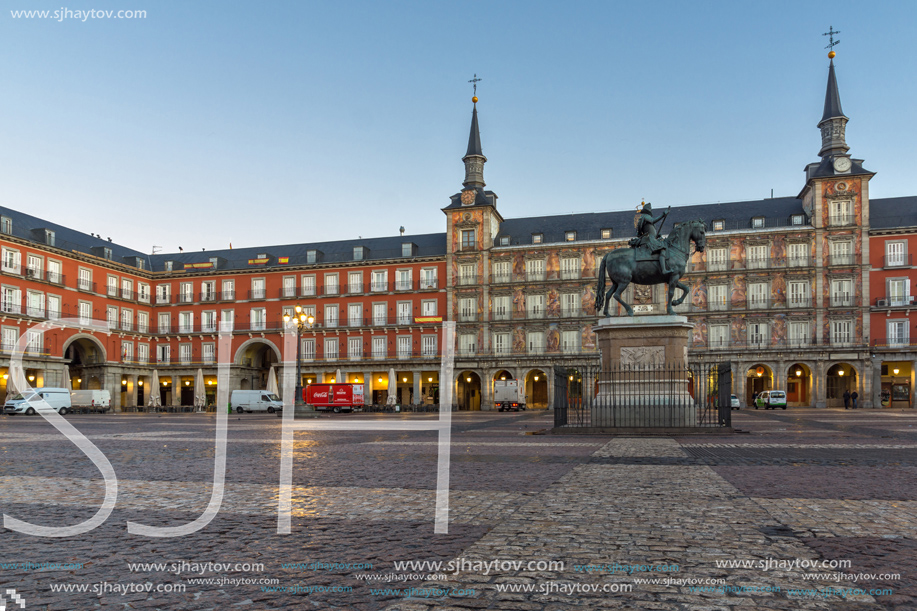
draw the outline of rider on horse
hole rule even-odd
[[[658,233],[656,224],[662,222],[667,216],[671,207],[659,216],[654,218],[650,202],[644,204],[638,215],[636,228],[638,238],[631,240],[631,246],[635,248],[645,245],[648,246],[651,254],[658,253],[658,258],[660,266],[660,270],[663,275],[668,275],[669,271],[666,266],[667,260],[667,247],[664,241],[658,237]]]

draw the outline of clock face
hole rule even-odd
[[[474,203],[475,197],[475,191],[471,189],[462,192],[461,197],[461,203],[464,205],[470,205]]]
[[[851,166],[851,160],[846,157],[839,157],[834,160],[834,167],[835,171],[840,172],[845,172],[849,170]]]

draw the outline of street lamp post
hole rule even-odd
[[[305,314],[301,305],[295,305],[295,315],[285,314],[283,317],[285,323],[295,322],[297,334],[296,380],[294,406],[303,406],[302,387],[301,362],[302,358],[301,351],[301,337],[303,330],[307,330],[311,329],[314,323],[314,316]]]

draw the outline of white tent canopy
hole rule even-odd
[[[152,380],[149,390],[149,394],[148,407],[153,408],[158,408],[162,407],[160,393],[160,382],[157,369],[153,369]]]
[[[194,405],[200,412],[206,407],[206,389],[204,383],[204,376],[201,368],[199,368],[195,377],[194,398]]]
[[[275,370],[274,366],[271,366],[268,376],[266,391],[275,395],[279,396],[278,384]]]
[[[394,368],[390,368],[388,375],[388,390],[387,405],[396,405],[398,401],[397,398],[397,378],[395,373]]]

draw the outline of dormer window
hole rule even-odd
[[[712,227],[714,231],[723,231],[725,227],[725,221],[723,220],[714,220],[712,224]]]
[[[256,255],[257,260],[258,259],[264,259],[268,258],[268,255],[265,253],[260,253]]]
[[[601,238],[604,239],[611,239],[613,234],[611,229],[602,229],[601,232]]]
[[[165,271],[169,271],[169,272],[173,271],[173,261],[165,261],[164,263],[164,267]]]
[[[0,217],[0,233],[7,234],[12,234],[12,220],[8,217],[2,216],[4,217]]]
[[[414,256],[414,249],[415,245],[412,243],[402,243],[402,257],[410,257]]]
[[[501,236],[499,240],[499,245],[502,246],[509,246],[510,242],[510,240],[508,236]]]
[[[107,247],[103,247],[103,258],[110,260],[112,259],[112,251],[111,249]]]
[[[55,232],[51,230],[45,230],[45,244],[49,246],[55,246],[55,242],[56,236]]]
[[[532,234],[532,243],[535,244],[539,244],[543,243],[543,234],[539,233],[535,234]]]
[[[791,215],[791,224],[795,226],[799,226],[804,225],[805,220],[805,216],[801,214]]]
[[[764,217],[753,217],[752,220],[752,228],[763,228],[765,225],[764,221]]]
[[[308,250],[306,254],[306,263],[311,264],[316,263],[317,259],[317,250]]]
[[[364,259],[364,246],[357,246],[353,248],[353,261],[360,261]]]
[[[565,241],[570,242],[575,241],[576,239],[576,231],[566,231],[565,234]]]

